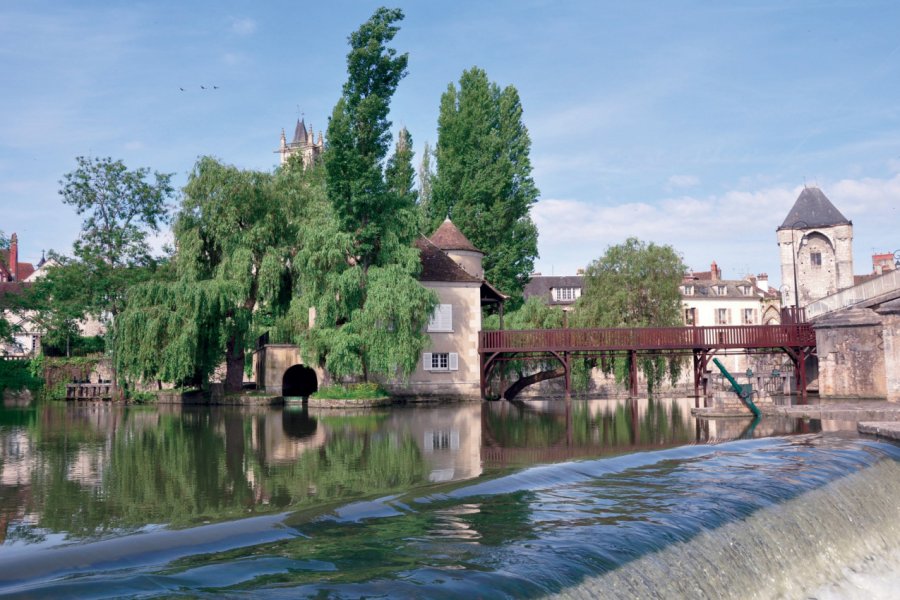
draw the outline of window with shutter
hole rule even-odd
[[[436,308],[428,325],[427,330],[429,332],[453,332],[452,304],[439,304]]]
[[[423,353],[423,368],[427,371],[445,371],[458,370],[458,353]]]

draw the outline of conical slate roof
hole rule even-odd
[[[306,143],[307,133],[304,120],[298,120],[296,125],[294,134],[293,143]]]
[[[815,187],[804,187],[798,198],[782,224],[778,229],[807,229],[815,227],[823,227],[852,224],[853,223],[844,217],[819,188]]]
[[[442,250],[447,251],[457,250],[477,252],[481,253],[464,235],[452,222],[448,217],[429,239],[433,244]]]

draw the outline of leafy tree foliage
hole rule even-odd
[[[207,157],[199,160],[190,176],[174,229],[178,251],[173,280],[155,280],[133,288],[118,326],[119,365],[134,377],[185,383],[204,382],[224,357],[226,364],[225,390],[238,391],[241,386],[246,350],[252,343],[251,334],[255,308],[263,314],[283,313],[289,301],[293,284],[291,257],[298,245],[298,223],[307,216],[308,191],[299,185],[293,190],[285,181],[296,175],[275,175],[238,169]]]
[[[431,224],[429,220],[430,208],[429,208],[432,196],[433,182],[435,176],[432,163],[434,151],[426,141],[422,154],[422,158],[417,172],[418,184],[419,233],[429,233],[431,229]]]
[[[603,256],[591,263],[585,271],[584,289],[574,314],[577,325],[581,327],[676,327],[682,325],[679,286],[686,268],[680,256],[671,246],[643,242],[635,238],[629,238],[624,243],[609,247]],[[676,380],[682,366],[679,359],[664,360],[661,356],[647,356],[639,359],[639,367],[646,377],[650,391],[656,388],[668,373],[672,381]],[[616,374],[618,382],[626,381],[629,368],[628,358],[619,358],[606,362],[605,371]]]
[[[522,108],[517,90],[512,85],[502,89],[489,81],[485,70],[474,67],[462,73],[458,89],[451,83],[441,99],[438,127],[439,135],[436,151],[437,169],[427,208],[431,229],[436,228],[448,215],[473,244],[485,253],[484,264],[486,278],[512,297],[517,303],[537,256],[537,229],[530,217],[530,208],[537,200],[539,193],[531,176],[530,139],[522,120]]]
[[[411,245],[416,231],[415,194],[412,190],[411,143],[403,132],[395,154],[388,162],[386,174],[382,168],[390,142],[388,114],[390,99],[406,71],[407,57],[386,46],[399,30],[395,23],[404,17],[401,11],[381,8],[349,38],[348,77],[328,127],[329,145],[324,157],[330,213],[306,224],[306,242],[295,257],[302,293],[294,302],[290,311],[301,331],[297,337],[307,362],[321,365],[332,375],[340,377],[379,375],[390,377],[411,373],[429,339],[422,331],[436,303],[436,297],[415,280],[419,268],[418,251]],[[302,327],[311,309],[315,315],[313,327]]]
[[[122,161],[109,158],[77,157],[78,168],[62,177],[60,194],[64,203],[74,207],[78,215],[85,215],[80,236],[73,248],[76,260],[72,264],[81,280],[80,293],[68,284],[76,275],[60,275],[66,284],[52,290],[55,304],[83,305],[83,312],[99,317],[108,316],[114,318],[122,308],[125,292],[133,284],[147,279],[155,266],[148,239],[149,235],[159,231],[159,226],[168,220],[168,201],[175,192],[170,183],[171,174],[152,173],[146,168],[129,170]]]
[[[351,50],[347,57],[348,79],[343,88],[343,95],[334,108],[328,129],[329,146],[325,156],[329,197],[342,232],[352,232],[354,253],[364,269],[383,260],[382,251],[392,254],[397,244],[409,245],[410,239],[399,239],[397,234],[408,233],[408,220],[414,216],[406,194],[390,193],[382,168],[391,138],[387,117],[391,98],[406,71],[408,56],[386,46],[400,29],[395,23],[404,17],[399,9],[379,8],[349,39]]]

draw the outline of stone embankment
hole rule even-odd
[[[814,401],[814,403],[802,405],[779,405],[754,399],[764,416],[769,416],[857,423],[857,429],[860,433],[900,441],[900,403],[875,400],[831,401]],[[734,395],[732,399],[723,394],[713,399],[713,407],[693,409],[691,414],[703,418],[738,417],[752,417],[749,409]]]
[[[900,441],[900,421],[871,421],[867,422],[858,422],[858,432],[873,435],[888,439]]]
[[[875,421],[895,421],[900,426],[900,403],[875,400],[847,401],[846,402],[834,401],[819,402],[803,405],[778,405],[767,407],[764,413],[799,418],[830,420]]]

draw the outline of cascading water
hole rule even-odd
[[[805,435],[692,446],[530,468],[493,478],[434,485],[405,494],[179,530],[147,528],[138,533],[73,546],[57,542],[11,557],[0,554],[0,593],[90,597],[174,595],[248,597],[325,597],[512,598],[550,596],[583,598],[737,598],[845,596],[866,588],[867,598],[878,597],[878,582],[900,554],[900,450],[891,444],[837,436]]]

